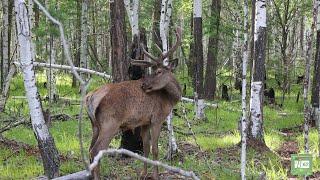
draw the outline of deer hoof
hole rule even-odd
[[[143,170],[140,174],[140,179],[143,180],[147,179],[149,177],[147,175],[147,171]]]

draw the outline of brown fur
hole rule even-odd
[[[141,135],[143,140],[144,150],[144,154],[147,158],[150,150],[150,138],[151,140],[153,159],[158,160],[158,140],[161,128],[163,123],[175,104],[180,100],[181,94],[181,89],[177,81],[173,75],[170,69],[162,67],[155,72],[161,71],[161,73],[157,73],[153,76],[147,77],[144,79],[120,82],[121,83],[109,84],[105,85],[94,91],[89,93],[86,97],[86,104],[88,113],[92,123],[93,135],[90,150],[90,156],[92,161],[99,151],[108,148],[108,146],[113,137],[121,130],[133,129],[141,125]],[[95,168],[93,174],[95,179],[99,179],[99,168]],[[154,169],[153,177],[158,180],[158,170],[156,166]],[[142,176],[147,175],[147,164],[145,164]]]

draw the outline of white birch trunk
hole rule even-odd
[[[166,53],[168,50],[169,49],[168,44],[168,38],[167,40],[169,25],[171,19],[172,7],[172,0],[162,0],[161,8],[160,25],[160,36],[162,43],[162,47],[163,53]],[[176,142],[174,135],[173,127],[172,122],[172,114],[170,114],[167,118],[167,123],[169,134],[168,138],[169,140],[169,144],[167,158],[170,159],[171,159],[173,154],[176,153],[177,153],[178,150]],[[167,58],[163,60],[163,63],[166,67],[169,63],[168,58]]]
[[[3,14],[2,21],[3,19],[3,24],[2,28],[3,28],[2,38],[3,44],[2,42],[3,58],[2,76],[3,80],[5,79],[8,73],[9,63],[9,59],[10,55],[8,54],[9,52],[9,36],[8,30],[9,32],[9,11],[8,13],[9,7],[8,0],[3,0],[2,2]],[[1,90],[3,88],[2,86]]]
[[[251,134],[253,138],[258,139],[263,139],[263,97],[263,75],[255,73],[253,73],[251,86],[250,109],[252,125],[251,128]],[[266,28],[266,1],[262,0],[257,0],[255,4],[255,29],[254,34],[255,50],[255,54],[254,71],[257,71],[258,67],[260,69],[262,68],[258,66],[263,66],[265,57],[261,57],[266,54],[258,49],[263,47],[265,42],[261,42],[266,38],[263,37],[263,32]],[[259,36],[263,39],[258,39]],[[254,80],[258,78],[260,80]],[[259,73],[264,73],[263,71]]]
[[[257,138],[262,128],[261,126],[262,122],[262,113],[261,104],[263,103],[262,100],[262,87],[263,85],[261,81],[259,82],[252,82],[251,87],[250,109],[251,113],[252,127],[252,134],[254,138]]]
[[[139,23],[138,25],[139,19],[139,15],[138,11],[139,7],[139,0],[133,0],[132,4],[130,1],[132,0],[124,0],[125,8],[127,12],[129,18],[129,22],[132,30],[132,40],[134,37],[134,35],[138,35],[139,33]]]
[[[51,35],[50,44],[50,52],[49,63],[48,63],[50,66],[48,70],[46,71],[47,73],[47,86],[48,92],[49,102],[53,102],[56,94],[56,86],[55,69],[52,68],[51,65],[56,63],[56,55],[55,44],[56,40]]]
[[[247,85],[246,78],[247,67],[248,55],[248,0],[244,0],[244,6],[243,4],[244,14],[244,37],[243,52],[242,73],[242,108],[241,129],[241,179],[244,180],[246,179],[246,150],[247,136],[246,132],[247,126],[247,111],[246,106],[247,108],[246,99],[246,83]]]
[[[196,91],[194,94],[195,110],[195,116],[198,120],[199,119],[203,120],[205,117],[204,111],[205,107],[204,99],[198,99],[198,95]]]
[[[36,85],[35,80],[35,73],[33,69],[32,48],[31,41],[30,26],[28,18],[29,18],[28,12],[24,0],[15,0],[16,21],[17,25],[18,37],[19,49],[21,56],[21,62],[22,70],[24,81],[24,85],[27,99],[29,107],[32,126],[36,137],[41,154],[43,162],[46,175],[50,178],[52,178],[59,175],[59,161],[57,151],[55,146],[54,141],[50,134],[45,122],[40,102],[39,95]]]
[[[87,0],[83,0],[82,3],[81,20],[81,34],[80,51],[80,67],[83,68],[88,68],[88,51],[87,53],[88,43],[88,7],[89,1]],[[84,77],[86,76],[85,75],[80,73],[83,79],[88,79]]]
[[[195,110],[196,114],[195,114],[197,119],[205,119],[204,106],[204,100],[202,99],[198,99],[199,96],[198,95],[199,92],[196,92],[195,95],[195,100],[196,98],[195,105]],[[193,18],[202,18],[202,0],[194,0],[193,14]]]

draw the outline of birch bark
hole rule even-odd
[[[3,83],[8,73],[9,63],[9,56],[10,58],[9,51],[9,12],[9,7],[8,0],[3,0],[2,4],[3,16],[2,21],[3,19],[3,24],[2,29],[3,27],[2,40],[2,51],[3,56],[2,63],[1,83]],[[1,84],[1,89],[3,89],[3,84]]]
[[[160,36],[162,43],[162,49],[163,53],[165,53],[169,50],[168,43],[168,37],[167,39],[169,27],[172,13],[172,0],[162,0],[161,5],[160,25]],[[169,132],[169,136],[168,137],[169,142],[167,157],[168,159],[172,159],[173,154],[177,153],[178,150],[176,140],[174,134],[172,122],[172,111],[169,116],[167,118],[167,127]],[[169,59],[167,58],[163,60],[163,65],[167,66],[169,63]]]
[[[81,33],[80,52],[80,67],[83,68],[89,68],[88,65],[88,51],[87,53],[88,46],[88,6],[89,2],[88,0],[84,0],[82,1],[81,20]],[[85,75],[80,73],[80,74],[83,79],[88,79],[84,77],[86,76]]]
[[[15,0],[15,4],[16,20],[18,35],[19,50],[21,55],[21,64],[23,73],[24,83],[27,98],[29,107],[32,126],[37,140],[43,162],[44,170],[46,175],[50,178],[57,177],[59,174],[59,159],[58,152],[54,144],[54,140],[51,136],[47,127],[45,123],[39,98],[39,94],[37,88],[35,84],[35,75],[32,62],[33,62],[32,51],[33,51],[31,43],[30,24],[29,17],[26,5],[24,0]]]
[[[257,0],[255,4],[255,10],[256,8],[255,16],[255,20],[254,43],[254,53],[253,72],[251,87],[250,108],[250,130],[248,136],[250,139],[265,145],[263,131],[263,83],[265,74],[264,73],[265,53],[266,31],[266,0]]]
[[[244,33],[243,52],[242,73],[242,108],[241,129],[241,179],[244,180],[246,179],[246,171],[245,173],[246,167],[246,156],[247,136],[246,132],[247,124],[247,111],[246,106],[247,108],[246,99],[246,83],[247,85],[246,78],[247,67],[248,55],[248,0],[244,0],[243,8],[244,12]]]

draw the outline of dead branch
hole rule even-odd
[[[189,98],[183,97],[182,96],[181,100],[187,102],[194,103],[194,100]],[[205,105],[210,107],[217,108],[218,108],[218,104],[206,103],[205,104]]]
[[[67,70],[71,70],[72,68],[71,66],[56,64],[43,63],[37,62],[33,62],[33,65],[39,67],[49,68],[60,69]],[[75,70],[81,72],[91,74],[97,75],[105,78],[111,79],[111,75],[106,74],[101,72],[99,72],[92,70],[84,68],[74,67]],[[20,66],[20,63],[18,62],[14,62],[15,65]]]
[[[159,161],[154,161],[125,149],[110,149],[106,150],[102,150],[95,156],[94,160],[89,166],[89,171],[85,170],[57,178],[54,180],[62,180],[81,179],[88,179],[90,176],[90,172],[97,166],[99,162],[105,154],[113,155],[116,154],[124,154],[131,157],[146,163],[153,165],[160,166],[171,172],[180,174],[186,177],[191,177],[191,178],[196,180],[200,180],[201,179],[197,177],[193,171],[186,171],[176,167],[170,166]]]
[[[2,134],[4,132],[9,130],[22,124],[28,123],[29,122],[25,119],[24,118],[20,119],[20,120],[13,123],[9,123],[8,125],[3,128],[0,129],[0,134]]]

